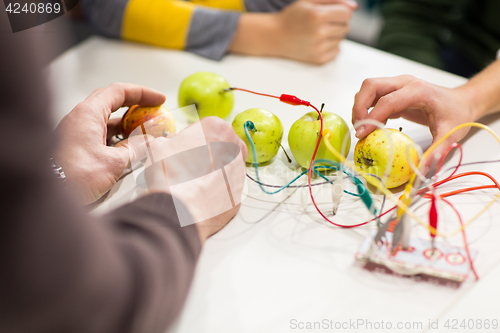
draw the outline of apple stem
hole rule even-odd
[[[320,110],[320,112],[321,114],[325,105],[325,103],[322,103]],[[318,114],[317,120],[320,120],[320,116]]]
[[[285,149],[281,144],[280,142],[279,144],[285,154],[288,161],[288,163],[292,163],[292,161],[287,153]]]

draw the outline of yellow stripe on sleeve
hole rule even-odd
[[[196,4],[205,6],[215,8],[226,10],[245,11],[244,0],[191,0],[191,2]]]
[[[193,3],[177,0],[130,0],[125,10],[123,18],[121,35],[123,39],[155,45],[168,48],[183,49],[185,45],[189,28],[191,17],[195,7]]]

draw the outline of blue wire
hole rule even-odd
[[[341,165],[334,161],[326,159],[320,159],[313,162],[311,165],[313,172],[332,184],[333,181],[327,178],[317,170],[318,168],[334,170],[340,170],[347,175],[356,186],[359,194],[352,193],[348,191],[344,190],[345,193],[361,198],[369,211],[377,218],[377,210],[374,205],[373,200],[366,187],[360,180],[350,173],[343,169]],[[304,171],[287,184],[274,192],[269,192],[263,187],[259,177],[258,168],[256,149],[253,140],[250,135],[249,130],[255,130],[255,125],[250,121],[246,121],[244,125],[245,134],[251,146],[254,159],[254,165],[258,184],[263,192],[267,194],[275,194],[288,187],[298,179],[307,173],[308,173],[309,169]],[[314,166],[318,163],[328,163],[334,166]],[[380,227],[380,221],[378,218],[377,223]]]
[[[273,192],[269,192],[263,187],[259,177],[258,168],[256,149],[253,141],[249,133],[248,129],[252,130],[256,129],[253,123],[254,122],[249,121],[245,122],[244,127],[245,133],[249,142],[251,146],[254,159],[254,165],[256,173],[257,181],[262,191],[267,194],[275,194],[281,192],[281,191],[289,186],[305,174],[309,170],[306,170],[300,174],[287,184],[284,186]]]
[[[256,149],[253,140],[250,135],[249,130],[255,130],[255,125],[250,121],[245,121],[244,127],[245,133],[250,144],[253,155],[254,161],[253,166],[254,164],[257,180],[257,182],[264,193],[272,195],[280,192],[294,183],[294,182],[307,173],[308,173],[309,169],[304,171],[287,184],[277,190],[273,192],[269,192],[263,187],[259,176]],[[331,183],[334,181],[327,178],[316,170],[321,168],[337,170],[341,169],[340,165],[333,161],[322,159],[314,162],[312,167],[314,172],[321,177],[327,181]],[[314,166],[317,163],[329,163],[335,166]],[[359,197],[361,195],[344,190],[347,194]],[[352,179],[356,178],[353,175],[343,170],[344,173],[348,175]],[[355,183],[354,179],[352,183]]]

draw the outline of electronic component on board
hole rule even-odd
[[[427,281],[436,284],[458,287],[462,282],[466,280],[470,271],[470,264],[465,249],[461,247],[444,244],[439,244],[433,251],[431,241],[412,237],[409,240],[409,246],[406,250],[401,246],[397,247],[395,251],[392,251],[392,245],[393,233],[389,232],[385,233],[385,239],[376,243],[376,231],[374,231],[371,236],[365,240],[358,251],[355,255],[356,259],[363,263],[365,268],[371,271],[390,273],[403,276],[408,276],[418,280]],[[475,256],[477,252],[471,252],[471,257]]]

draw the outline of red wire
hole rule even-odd
[[[364,225],[372,221],[368,221],[361,223],[353,225],[342,225],[334,222],[328,219],[321,211],[317,205],[315,201],[313,196],[311,183],[312,169],[312,165],[315,159],[319,146],[321,142],[323,129],[323,118],[321,113],[314,105],[310,104],[310,105],[318,114],[320,118],[321,122],[321,126],[319,135],[317,143],[311,159],[311,164],[309,168],[308,175],[308,185],[310,196],[314,206],[318,212],[325,220],[333,225],[343,228],[352,228]]]
[[[453,143],[445,152],[441,157],[438,163],[436,170],[436,174],[439,172],[445,159],[450,152],[452,150],[455,148],[459,148],[460,152],[460,156],[459,161],[457,165],[452,173],[448,178],[452,177],[457,171],[460,166],[461,166],[463,155],[463,150],[462,146],[458,143]]]
[[[451,176],[443,180],[437,182],[432,185],[435,187],[437,187],[452,180],[463,177],[473,175],[481,175],[489,178],[496,185],[485,185],[473,187],[466,188],[448,192],[440,195],[440,196],[445,197],[474,190],[489,188],[498,188],[500,191],[500,185],[493,176],[485,172],[477,171],[472,171],[468,172],[465,172],[457,175]],[[431,194],[425,193],[429,189],[425,188],[416,193],[420,195],[424,192],[424,197],[429,198]]]
[[[232,87],[229,89],[234,90],[242,91],[258,95],[263,96],[279,99],[281,98],[278,96],[267,94],[257,92],[241,88]]]
[[[455,148],[460,148],[460,157],[459,162],[450,176],[443,180],[437,182],[432,186],[436,187],[452,180],[458,178],[470,175],[482,175],[491,179],[496,185],[488,185],[465,188],[445,193],[440,195],[442,198],[470,191],[497,187],[500,191],[500,186],[496,180],[489,174],[482,172],[468,172],[457,175],[455,175],[462,162],[463,152],[462,146],[456,142],[448,148],[439,161],[437,167],[437,171],[439,171],[446,157],[451,150]],[[377,219],[387,214],[398,207],[395,206],[385,212],[370,220],[354,225],[344,225],[338,224],[330,220],[321,212],[314,199],[312,192],[311,180],[312,174],[312,168],[309,168],[308,175],[308,185],[310,196],[314,206],[320,215],[327,221],[333,225],[343,228],[352,228],[364,225]],[[315,106],[307,102],[299,100],[301,102],[308,103],[303,105],[312,107],[319,115],[321,122],[320,132],[311,161],[311,166],[315,159],[321,140],[324,126],[322,114]],[[279,96],[261,93],[242,88],[232,87],[231,90],[238,90],[262,96],[279,99],[281,100]],[[424,198],[428,198],[432,195],[425,193],[428,190],[425,188],[416,193],[420,195],[420,194],[424,193]]]
[[[433,184],[434,188],[455,179],[471,175],[479,175],[486,176],[496,184],[471,187],[448,192],[440,195],[436,194],[434,190],[432,194],[426,193],[428,189],[424,188],[417,192],[417,195],[423,195],[424,198],[431,198],[435,205],[435,199],[439,198],[449,205],[454,211],[458,217],[462,230],[464,245],[471,269],[477,281],[479,278],[474,268],[467,241],[462,218],[457,209],[447,200],[444,197],[481,189],[496,188],[500,189],[500,185],[492,176],[487,173],[478,171],[466,172],[461,174],[455,175],[462,162],[463,154],[463,149],[460,144],[454,143],[447,149],[440,159],[437,166],[436,173],[441,169],[444,160],[451,150],[459,147],[460,153],[459,162],[451,174],[446,178]],[[321,121],[320,132],[311,160],[311,164],[308,173],[308,185],[310,196],[314,206],[320,215],[327,221],[333,225],[343,228],[352,228],[364,225],[377,219],[394,210],[398,206],[395,206],[374,218],[368,221],[353,225],[344,225],[338,224],[330,220],[321,212],[314,199],[311,182],[312,172],[312,165],[315,159],[319,146],[321,142],[324,125],[322,114],[315,106],[306,101],[302,101],[294,96],[289,96],[294,98],[293,103],[288,103],[291,101],[283,100],[283,102],[296,105],[303,105],[312,107],[318,114]],[[282,99],[274,95],[266,94],[240,88],[232,87],[231,90],[237,90],[271,98]],[[431,206],[431,225],[437,227],[437,212],[434,212]],[[435,236],[431,232],[431,236]]]
[[[467,240],[466,237],[465,231],[463,228],[463,220],[460,214],[456,208],[447,200],[443,198],[440,198],[446,203],[453,209],[457,216],[459,220],[460,224],[462,228],[462,232],[465,250],[469,261],[471,270],[475,276],[476,280],[480,280],[479,279],[478,275],[474,267],[472,259],[470,253]]]

